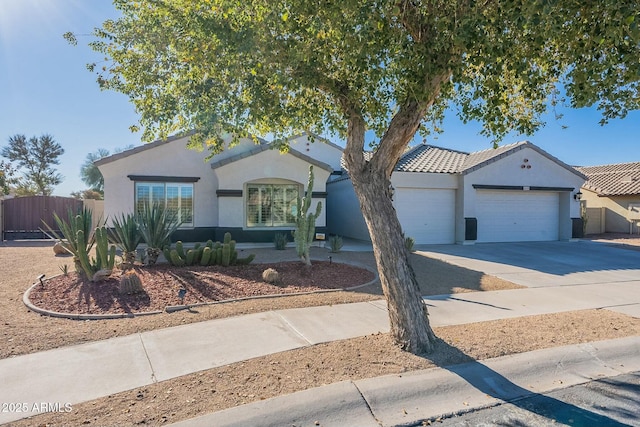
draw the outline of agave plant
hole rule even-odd
[[[92,212],[86,207],[76,215],[73,210],[69,209],[66,218],[61,218],[54,211],[53,216],[58,228],[62,236],[48,224],[42,221],[50,233],[58,240],[65,243],[63,247],[74,256],[73,260],[77,271],[82,271],[79,258],[80,252],[86,253],[90,253],[95,243],[95,237],[92,227]],[[78,239],[79,231],[82,231],[83,239]]]
[[[130,214],[123,214],[119,217],[115,217],[112,221],[113,227],[110,231],[110,240],[122,251],[123,257],[123,264],[131,266],[135,262],[136,256],[136,250],[138,246],[142,241],[142,236],[139,229],[138,223],[135,216],[129,213]]]
[[[181,225],[176,212],[167,209],[162,205],[155,203],[153,204],[145,204],[142,211],[138,216],[138,225],[142,238],[147,245],[146,253],[147,257],[147,261],[149,265],[155,264],[164,247],[170,243],[170,237]]]

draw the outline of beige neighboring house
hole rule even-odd
[[[612,232],[640,234],[640,162],[634,162],[596,166],[582,167],[575,168],[588,177],[581,190],[582,194],[582,202],[586,209],[587,222],[586,227],[586,234],[594,234],[606,232]]]

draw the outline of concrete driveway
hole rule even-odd
[[[627,249],[604,243],[583,240],[568,242],[530,242],[508,243],[490,243],[470,245],[427,245],[417,247],[417,251],[458,266],[486,273],[528,287],[567,286],[606,283],[637,282],[640,290],[640,251]]]

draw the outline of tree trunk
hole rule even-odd
[[[386,298],[392,335],[396,343],[403,349],[415,354],[431,353],[436,336],[430,327],[427,308],[422,299],[414,272],[409,262],[409,253],[405,245],[401,227],[389,195],[390,181],[372,172],[368,177],[360,176],[352,179],[372,241],[374,254],[383,291]]]
[[[390,177],[393,169],[409,140],[415,133],[415,129],[399,116],[397,122],[392,125],[379,146],[375,156],[384,156],[384,161],[373,159],[369,162],[364,161],[363,151],[364,141],[364,121],[355,113],[350,119],[347,135],[347,146],[345,150],[345,161],[366,223],[372,240],[374,254],[383,291],[386,298],[392,335],[396,343],[403,349],[415,354],[428,353],[432,351],[436,337],[429,323],[427,308],[422,299],[414,272],[409,262],[409,253],[405,246],[403,233],[392,201]],[[405,117],[411,124],[418,123],[421,110],[415,105],[411,107],[412,116]]]

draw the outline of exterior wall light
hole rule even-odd
[[[579,190],[578,192],[574,194],[574,198],[576,201],[580,201],[582,197],[582,194]]]

